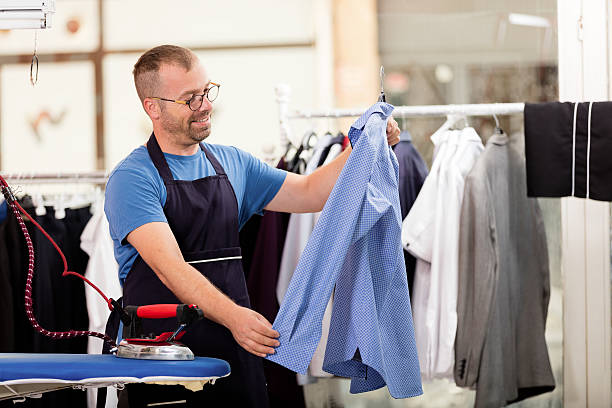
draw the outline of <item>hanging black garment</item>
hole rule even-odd
[[[323,165],[325,162],[330,151],[332,146],[336,144],[342,144],[344,140],[345,136],[340,131],[337,135],[330,140],[328,145],[324,147],[318,162],[317,167],[317,168]]]
[[[250,307],[240,256],[238,209],[237,199],[226,174],[218,161],[204,146],[200,145],[215,171],[215,175],[191,181],[175,180],[154,135],[151,135],[146,147],[167,189],[167,197],[164,210],[169,225],[187,262],[225,258],[229,259],[219,261],[192,263],[209,281],[239,305]],[[268,407],[268,399],[261,359],[249,353],[237,344],[229,330],[223,326],[204,318],[188,328],[182,340],[196,355],[223,359],[230,364],[231,374],[198,392],[184,391],[184,399],[192,406],[219,406]],[[181,303],[176,297],[161,281],[139,255],[125,281],[123,303],[127,305],[143,305],[161,303]],[[143,385],[136,387],[127,387],[130,407],[164,401],[167,387]],[[143,319],[143,333],[158,333],[176,330],[176,319]]]
[[[25,222],[34,245],[35,257],[35,267],[33,283],[33,304],[35,316],[43,328],[51,330],[87,329],[88,321],[83,282],[75,277],[62,277],[63,265],[59,255],[44,236],[24,217]],[[30,324],[25,313],[24,297],[28,268],[28,249],[22,232],[12,211],[0,228],[0,245],[8,256],[8,261],[3,255],[0,270],[9,269],[13,302],[14,332],[3,332],[7,335],[14,337],[14,352],[28,353],[39,352],[72,353],[86,353],[87,337],[68,340],[55,340],[36,333]],[[60,220],[55,219],[51,208],[47,208],[47,215],[37,219],[56,241],[66,256],[69,269],[84,274],[88,258],[80,249],[80,235],[90,217],[89,208],[74,210],[66,209],[66,219]],[[66,389],[43,394],[41,398],[27,400],[19,405],[25,408],[86,407],[86,394],[79,390]],[[0,407],[15,406],[11,401],[2,401]],[[25,209],[34,217],[34,209],[26,205]]]
[[[6,337],[13,340],[6,340],[13,344],[12,349],[6,351],[21,353],[29,353],[34,352],[34,340],[35,332],[26,316],[24,295],[28,269],[28,250],[24,237],[17,220],[11,212],[5,221],[0,227],[0,244],[6,252],[0,264],[0,273],[7,275],[11,283],[10,288],[12,303],[13,329],[4,332]],[[32,240],[36,241],[37,229],[24,217],[25,223]],[[32,214],[33,208],[24,208]]]
[[[35,314],[41,326],[51,331],[86,330],[89,325],[85,295],[84,281],[74,276],[62,277],[63,265],[62,261],[56,250],[43,234],[37,234],[34,241],[36,250],[36,270],[33,282],[33,298]],[[56,219],[53,207],[47,207],[45,215],[36,217],[37,221],[49,234],[62,250],[66,258],[69,270],[84,275],[89,257],[80,247],[80,237],[91,216],[90,206],[78,209],[66,209],[64,219]],[[34,351],[49,353],[87,353],[87,337],[83,336],[67,340],[57,340],[38,334],[35,337]]]
[[[399,189],[401,213],[402,220],[405,219],[415,201],[428,174],[428,170],[424,160],[411,141],[411,137],[408,131],[403,131],[400,135],[400,142],[393,147],[394,153],[396,154],[399,166]],[[406,266],[407,278],[410,294],[412,297],[412,291],[416,266],[416,258],[404,249],[404,258]]]
[[[612,163],[610,159],[612,152],[612,102],[603,102],[565,103],[553,102],[551,103],[525,104],[524,116],[525,126],[525,145],[527,180],[527,195],[531,197],[559,197],[572,196],[612,202]]]
[[[85,294],[84,281],[74,276],[62,277],[63,265],[60,256],[43,234],[37,234],[34,242],[36,255],[34,280],[33,281],[33,300],[34,312],[41,326],[51,331],[87,330],[89,323]],[[55,219],[55,212],[52,207],[46,207],[47,215],[36,217],[37,222],[46,230],[62,250],[66,258],[68,269],[84,275],[89,257],[80,247],[80,236],[91,216],[90,206],[78,209],[65,209],[65,218]],[[71,339],[56,340],[36,333],[34,340],[34,351],[46,353],[87,353],[87,336],[82,336]],[[66,390],[62,392],[54,392],[43,395],[41,402],[43,407],[75,407],[86,406],[86,393],[79,390]]]

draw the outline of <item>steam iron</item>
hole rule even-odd
[[[187,327],[194,322],[203,318],[203,312],[196,305],[176,304],[156,304],[158,305],[134,306],[127,306],[120,310],[121,319],[124,325],[123,332],[123,339],[117,347],[116,355],[121,358],[159,360],[194,360],[194,354],[190,349],[178,341],[184,334]],[[173,332],[165,332],[159,335],[144,335],[142,329],[142,318],[171,318],[177,317],[179,327]]]

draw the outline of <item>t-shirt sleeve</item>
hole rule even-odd
[[[276,195],[284,182],[286,175],[286,171],[272,167],[263,162],[247,152],[237,149],[244,166],[245,172],[245,189],[242,201],[240,216],[240,226],[244,225],[253,214],[261,214],[264,208]]]
[[[104,210],[108,220],[111,237],[115,240],[119,241],[122,245],[126,244],[125,239],[130,232],[143,225],[152,222],[167,222],[163,209],[163,202],[165,202],[165,191],[145,174],[132,170],[117,170],[110,177],[106,187]]]

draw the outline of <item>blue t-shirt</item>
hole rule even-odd
[[[110,234],[113,240],[115,257],[119,265],[119,277],[122,283],[129,272],[138,254],[135,248],[127,242],[126,237],[134,229],[151,222],[168,222],[162,209],[166,201],[167,193],[164,183],[151,159],[145,146],[140,146],[133,151],[111,172],[106,188],[105,213],[109,222]],[[261,213],[264,207],[274,198],[284,181],[286,172],[267,165],[248,153],[233,147],[204,143],[206,147],[220,163],[227,175],[236,195],[239,213],[240,229],[254,213]],[[194,180],[216,174],[214,169],[202,150],[192,156],[183,156],[164,153],[165,157],[173,176],[177,180]]]

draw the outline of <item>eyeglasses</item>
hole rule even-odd
[[[194,95],[187,101],[183,100],[179,100],[169,99],[158,97],[150,97],[151,99],[155,99],[159,100],[172,102],[181,104],[186,105],[193,111],[197,111],[202,106],[204,95],[212,103],[217,97],[219,93],[220,84],[212,82],[210,82],[210,86],[205,90],[203,94],[198,95]]]

